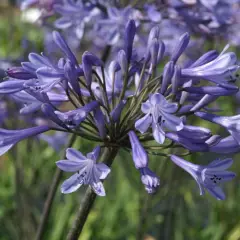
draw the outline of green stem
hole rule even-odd
[[[94,204],[96,198],[96,194],[93,191],[90,186],[89,186],[85,194],[81,204],[78,211],[74,222],[67,236],[67,240],[77,240],[79,237],[81,233],[86,222],[88,216]],[[105,148],[101,158],[105,164],[106,163],[109,167],[112,165],[114,159],[117,154],[118,150],[118,148]]]

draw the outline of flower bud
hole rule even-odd
[[[193,142],[192,140],[179,136],[179,134],[177,133],[172,133],[168,132],[170,133],[166,133],[166,137],[177,143],[181,145],[187,149],[193,152],[207,152],[208,150],[208,145],[205,143],[201,143]]]
[[[164,56],[165,50],[165,46],[164,42],[160,41],[159,40],[159,45],[157,59],[157,63],[159,63],[162,59]]]
[[[26,80],[36,77],[35,74],[30,73],[25,70],[21,67],[13,67],[7,70],[7,75],[10,77],[23,80]]]
[[[140,169],[141,176],[141,180],[142,182],[145,186],[146,191],[150,194],[151,194],[155,193],[160,184],[160,180],[157,175],[153,172],[147,167]]]
[[[136,33],[136,28],[135,21],[131,19],[131,20],[128,21],[125,32],[125,49],[127,61],[130,62],[132,56],[132,52],[134,37]]]
[[[111,113],[112,120],[115,122],[119,121],[120,119],[121,113],[126,103],[126,100],[121,100],[123,101],[119,101],[121,102],[115,107]]]
[[[10,94],[18,92],[24,89],[24,83],[27,81],[15,79],[9,79],[11,80],[1,82],[0,85],[0,94]]]
[[[175,94],[176,94],[179,86],[180,80],[181,71],[179,66],[175,65],[174,69],[174,73],[172,79],[171,78],[172,86],[172,93]]]
[[[118,53],[118,62],[121,68],[123,74],[126,74],[128,71],[128,63],[126,54],[124,50],[120,50]]]
[[[73,64],[69,61],[68,60],[64,66],[64,69],[65,75],[67,79],[71,85],[74,91],[79,95],[81,95],[80,86],[79,88],[78,79],[77,72]]]
[[[91,53],[87,51],[83,53],[82,58],[82,66],[83,70],[87,85],[90,86],[92,82],[92,67],[95,66],[101,66],[105,65],[103,63],[98,57]]]
[[[166,90],[168,86],[171,82],[171,79],[173,75],[174,71],[174,63],[175,62],[171,61],[167,63],[164,68],[163,73],[163,78],[161,87],[160,92],[160,93],[164,95]]]
[[[106,134],[106,129],[104,116],[100,108],[99,107],[95,109],[94,112],[94,119],[99,132],[100,137],[103,139],[105,138]]]
[[[151,47],[150,48],[151,62],[152,68],[155,68],[157,64],[157,60],[159,48],[159,43],[157,39],[155,37],[152,41]]]
[[[175,64],[176,63],[178,59],[184,51],[188,45],[190,40],[190,36],[189,33],[185,33],[180,37],[179,41],[176,46],[174,50],[173,51],[171,58],[171,62],[172,60]]]
[[[218,96],[214,96],[207,94],[205,95],[204,96],[204,97],[192,107],[190,111],[194,112],[197,111],[206,106],[210,103],[214,101],[218,98]]]
[[[131,131],[128,133],[132,149],[132,155],[135,166],[138,169],[147,167],[148,163],[148,156],[146,152],[141,144],[138,139],[134,131]]]
[[[53,39],[56,44],[62,51],[62,52],[66,54],[66,55],[69,59],[74,65],[78,66],[78,63],[76,58],[68,46],[68,45],[64,39],[59,32],[55,31],[53,33]]]

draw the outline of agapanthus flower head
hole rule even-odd
[[[141,175],[141,180],[147,192],[152,193],[156,191],[160,183],[159,177],[154,173],[156,169],[149,169],[149,155],[159,155],[163,158],[168,158],[172,147],[185,155],[195,152],[214,152],[218,153],[239,151],[239,139],[238,116],[225,117],[217,115],[219,110],[210,105],[222,96],[231,97],[239,90],[230,77],[238,68],[235,53],[223,51],[220,55],[215,51],[210,51],[189,64],[182,64],[181,58],[190,44],[190,36],[187,32],[178,37],[178,41],[168,60],[162,61],[165,54],[165,44],[160,38],[161,29],[156,26],[150,31],[144,54],[135,48],[136,32],[138,24],[132,19],[128,21],[122,16],[118,9],[112,8],[111,13],[116,22],[120,16],[121,29],[116,29],[124,42],[116,54],[110,55],[107,62],[101,59],[96,52],[85,51],[80,58],[77,58],[61,34],[53,31],[53,38],[56,45],[62,52],[62,57],[53,61],[52,55],[48,56],[30,53],[28,62],[23,62],[21,67],[9,69],[9,78],[0,84],[0,92],[6,97],[14,100],[20,108],[20,113],[26,115],[33,113],[44,120],[46,124],[37,127],[20,130],[1,130],[2,136],[0,147],[3,154],[20,140],[50,130],[54,130],[67,133],[77,138],[81,137],[100,144],[102,148],[108,149],[115,156],[120,148],[132,153],[133,163]],[[97,162],[100,151],[100,145],[85,157],[74,148],[69,148],[66,153],[67,160],[58,161],[57,166],[62,170],[76,173],[64,182],[61,189],[63,193],[69,193],[75,191],[82,185],[90,185],[97,195],[104,196],[105,192],[102,182],[110,172],[109,167],[114,159],[105,159],[106,164]],[[193,164],[173,155],[170,159],[190,173],[198,182],[202,192],[204,187],[218,199],[224,199],[224,194],[217,185],[219,181],[232,179],[234,174],[224,170],[232,164],[232,160],[217,161],[206,166]],[[226,128],[232,136],[225,138],[213,134],[211,129],[203,128],[199,123],[192,125],[193,120],[197,116],[214,122]],[[67,4],[75,11],[75,5],[79,3],[68,0]],[[93,5],[89,4],[82,7],[91,9]],[[154,139],[158,145],[152,146]],[[125,13],[134,11],[128,8]],[[104,46],[109,49],[109,42]],[[159,67],[160,62],[163,66]]]

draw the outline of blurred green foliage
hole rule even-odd
[[[140,175],[133,165],[131,155],[122,150],[114,162],[111,174],[105,183],[107,196],[103,198],[98,197],[80,239],[87,240],[166,240],[227,240],[240,240],[240,206],[238,202],[240,198],[239,177],[227,184],[225,191],[228,199],[224,201],[217,201],[208,194],[200,197],[197,185],[190,175],[175,166],[167,159],[160,157],[151,157],[150,161],[151,167],[161,177],[161,185],[159,191],[154,195],[147,195],[140,181]],[[9,153],[0,158],[0,240],[30,240],[34,239],[50,184],[56,168],[55,161],[60,160],[60,155],[44,143],[35,138],[20,143]],[[42,48],[42,32],[39,27],[26,23],[22,23],[19,19],[19,13],[17,9],[0,8],[0,58],[13,58],[24,57],[25,53],[20,45],[24,38],[30,41],[39,52]],[[47,228],[43,240],[58,240],[65,239],[73,221],[85,190],[83,186],[79,191],[68,195],[61,195],[59,187],[56,195]],[[234,113],[238,107],[236,102],[224,97],[218,102],[226,116]],[[212,154],[195,154],[187,158],[197,163],[206,163],[218,157],[223,158],[227,156],[216,156]],[[90,152],[94,144],[87,141],[79,140],[74,146],[84,153]],[[236,154],[233,169],[240,176],[240,162]],[[215,125],[204,122],[204,127],[211,127],[216,134],[219,130]],[[70,175],[65,172],[61,181]]]

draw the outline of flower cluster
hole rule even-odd
[[[161,39],[164,40],[166,47],[166,53],[170,54],[173,46],[177,44],[179,35],[188,32],[192,35],[197,36],[194,42],[202,45],[206,39],[211,39],[212,43],[221,39],[226,40],[232,44],[237,46],[240,42],[240,38],[237,30],[240,22],[239,15],[240,4],[239,0],[213,0],[215,1],[201,0],[190,1],[184,0],[178,0],[156,1],[153,3],[146,3],[144,4],[140,1],[136,1],[134,4],[124,5],[119,1],[108,1],[94,0],[90,1],[76,0],[25,0],[22,5],[22,10],[32,5],[36,5],[44,12],[43,17],[49,16],[54,14],[57,18],[54,23],[54,27],[62,30],[66,33],[67,41],[71,46],[77,47],[80,42],[88,43],[92,43],[90,47],[96,51],[102,50],[106,45],[111,48],[113,54],[124,46],[124,32],[126,20],[130,19],[134,20],[138,28],[135,39],[137,51],[141,51],[147,43],[147,37],[146,30],[154,26],[160,26],[161,30],[160,35]],[[184,52],[191,58],[192,53]],[[45,37],[49,39],[49,34]]]
[[[190,38],[189,33],[184,33],[179,39],[162,71],[160,71],[159,64],[164,62],[165,44],[160,38],[160,28],[156,26],[152,28],[149,34],[146,47],[143,55],[135,49],[134,42],[137,29],[137,23],[131,19],[124,28],[123,36],[124,42],[123,47],[106,63],[96,55],[88,51],[83,52],[80,63],[64,39],[59,32],[53,32],[53,38],[56,45],[62,51],[62,57],[58,59],[43,54],[29,53],[28,62],[22,62],[21,66],[8,69],[8,79],[0,84],[0,93],[8,96],[20,105],[20,114],[34,116],[37,126],[19,130],[12,130],[0,129],[0,153],[4,154],[16,143],[26,138],[52,130],[66,133],[93,141],[97,143],[97,147],[85,156],[74,148],[68,148],[66,152],[66,160],[61,160],[56,163],[59,168],[67,172],[75,172],[75,174],[65,181],[61,187],[62,193],[69,193],[75,191],[82,185],[90,185],[96,194],[104,197],[105,191],[101,180],[105,179],[110,172],[111,163],[108,158],[98,162],[99,155],[103,148],[111,149],[116,154],[120,148],[132,152],[133,163],[141,176],[141,180],[148,193],[154,193],[160,185],[160,179],[149,166],[149,154],[154,154],[163,157],[170,157],[174,163],[191,174],[198,184],[203,195],[205,187],[216,199],[224,199],[224,194],[218,184],[233,179],[234,173],[225,170],[232,164],[232,159],[218,160],[206,165],[196,165],[180,158],[184,155],[199,152],[234,153],[240,149],[239,116],[219,116],[212,113],[217,111],[210,105],[220,97],[233,96],[238,92],[238,88],[234,83],[234,78],[238,68],[236,55],[232,52],[227,52],[227,46],[220,54],[213,50],[206,53],[191,64],[182,64],[179,59],[189,46]],[[193,117],[213,122],[226,128],[231,135],[226,138],[213,134],[210,129],[190,125],[190,121]],[[151,145],[153,141],[157,142],[156,151],[152,151]],[[174,156],[167,152],[173,148],[177,150]],[[68,0],[68,4],[75,2]]]

